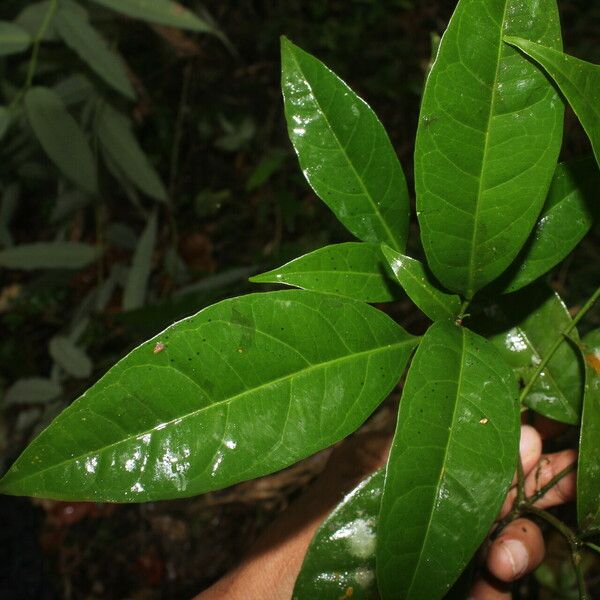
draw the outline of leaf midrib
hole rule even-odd
[[[448,458],[448,453],[455,428],[454,428],[460,397],[460,391],[462,386],[463,374],[465,362],[465,332],[463,328],[460,328],[461,340],[461,364],[456,386],[456,399],[451,420],[450,431],[443,458],[442,464],[435,491],[434,499],[438,499],[441,483],[444,478],[443,476],[445,471]],[[416,575],[419,570],[421,564],[424,556],[424,550],[427,544],[435,511],[435,501],[434,506],[430,512],[429,519],[427,524],[426,531],[417,563],[414,569],[410,584],[407,591],[407,595],[409,595],[415,582]]]
[[[485,132],[484,148],[483,153],[480,171],[479,183],[477,192],[475,209],[473,216],[473,231],[471,239],[471,246],[466,295],[466,299],[471,299],[474,294],[473,286],[474,282],[476,241],[478,236],[478,229],[479,217],[482,201],[484,172],[486,171],[486,159],[489,149],[490,129],[497,97],[497,84],[499,76],[500,59],[503,45],[502,31],[506,18],[507,9],[509,0],[505,0],[502,18],[500,24],[500,35],[498,39],[498,47],[495,72],[492,87],[492,94]]]
[[[368,190],[341,142],[335,130],[332,126],[307,77],[296,57],[293,47],[290,45],[289,50],[298,70],[302,75],[319,110],[346,160],[349,165],[365,196],[369,201],[378,219],[381,223],[394,249],[401,250],[400,246],[380,212],[376,203]],[[338,78],[344,86],[346,85],[342,80]],[[390,173],[390,179],[393,174]]]
[[[416,344],[418,338],[413,337],[403,341],[347,355],[306,367],[264,383],[251,389],[247,389],[234,395],[190,412],[182,416],[178,416],[159,424],[162,431],[167,429],[170,425],[194,418],[205,411],[211,410],[224,404],[231,403],[245,396],[257,391],[293,378],[311,371],[366,355],[372,355],[380,352],[392,350],[403,346]],[[77,455],[49,466],[20,478],[16,478],[9,482],[9,487],[16,482],[23,482],[29,479],[40,476],[44,473],[59,468],[64,465],[78,461],[97,453],[103,453],[109,449],[136,439],[142,436],[150,434],[156,430],[157,425],[150,428],[106,445]],[[134,365],[130,368],[143,367],[146,365]],[[4,487],[0,479],[0,490]],[[182,371],[176,371],[187,377]],[[11,468],[6,475],[10,474]]]

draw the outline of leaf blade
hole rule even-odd
[[[37,138],[46,154],[64,175],[84,190],[92,194],[98,193],[96,165],[93,154],[84,133],[76,121],[68,112],[57,94],[47,88],[35,87],[28,90],[25,96],[25,105],[28,119]]]
[[[315,192],[329,207],[348,230],[363,242],[384,242],[401,252],[406,246],[409,207],[407,187],[402,169],[384,128],[370,107],[321,62],[282,37],[282,88],[289,135],[306,178]],[[335,108],[330,107],[335,100]]]
[[[69,338],[62,336],[54,336],[49,343],[49,352],[54,361],[70,375],[79,379],[85,379],[91,375],[93,367],[91,360],[83,350],[75,345]]]
[[[130,100],[135,100],[136,95],[125,69],[123,59],[115,52],[110,49],[106,41],[99,32],[75,11],[69,9],[68,5],[60,8],[54,18],[55,26],[60,36],[68,47],[72,49],[98,76],[114,89]]]
[[[293,600],[312,600],[316,598],[323,600],[337,600],[346,593],[348,588],[352,589],[352,600],[377,600],[379,596],[375,579],[375,533],[384,481],[384,470],[380,469],[365,479],[349,493],[343,499],[322,523],[312,540],[306,554],[293,591]]]
[[[413,360],[404,389],[398,417],[398,424],[388,462],[378,526],[377,559],[378,582],[382,598],[441,598],[464,569],[494,521],[513,477],[519,442],[519,416],[516,383],[510,370],[501,360],[493,346],[472,332],[448,322],[439,321],[433,324],[423,338]],[[488,382],[482,392],[481,381]]]
[[[156,242],[157,232],[157,214],[155,210],[151,215],[141,236],[138,242],[135,250],[126,285],[123,294],[123,299],[122,306],[124,310],[133,310],[144,306],[150,274],[152,267],[152,256]]]
[[[337,294],[366,302],[388,302],[397,298],[399,290],[395,290],[393,282],[387,277],[379,246],[362,242],[349,242],[324,247],[295,259],[276,269],[251,277],[250,281],[257,283],[279,283],[309,290]]]
[[[382,251],[388,262],[390,268],[394,274],[401,286],[416,305],[433,321],[444,319],[454,319],[459,315],[461,307],[460,298],[456,295],[447,293],[440,290],[432,284],[424,267],[419,261],[397,252],[384,245]]]
[[[340,439],[356,428],[395,385],[417,341],[379,311],[363,303],[328,295],[302,291],[281,291],[226,300],[176,324],[134,350],[61,415],[25,451],[0,483],[2,492],[66,498],[101,498],[124,502],[192,495],[272,472]],[[73,433],[67,448],[58,443],[65,426]]]
[[[216,33],[214,26],[177,2],[172,2],[168,0],[90,0],[97,4],[114,11],[133,18],[168,26],[200,32],[211,33]]]
[[[150,197],[161,202],[167,202],[167,192],[161,179],[149,161],[131,130],[131,125],[128,119],[109,104],[105,103],[100,109],[97,124],[97,131],[100,142],[109,157],[118,165],[120,170],[133,184]]]
[[[513,368],[522,385],[526,385],[539,364],[552,347],[557,337],[570,326],[572,319],[565,305],[557,294],[543,285],[533,285],[513,294],[502,297],[491,311],[482,329],[482,333],[498,348],[505,362]],[[578,351],[569,340],[564,339],[524,400],[526,406],[547,417],[562,422],[575,425],[580,420],[584,378],[582,362]],[[575,343],[580,338],[574,328],[569,335]]]
[[[38,242],[40,243],[25,244],[5,249],[0,252],[0,266],[13,269],[31,270],[40,269],[81,269],[93,263],[99,255],[99,249],[87,244],[72,242],[60,242],[48,243]]]
[[[539,64],[549,74],[559,87],[578,117],[591,142],[596,161],[600,166],[600,113],[598,109],[600,102],[600,66],[596,65],[561,52],[557,49],[514,36],[505,36],[505,41],[519,49]]]
[[[4,56],[23,52],[28,49],[31,44],[31,38],[28,32],[17,24],[5,21],[0,21],[0,56]]]
[[[501,279],[503,293],[509,293],[519,290],[550,270],[569,254],[589,230],[594,220],[594,213],[598,213],[594,196],[596,191],[600,186],[600,174],[593,158],[588,157],[565,163],[560,163],[557,167],[544,207],[527,243],[520,253],[515,262]]]
[[[600,475],[598,471],[598,465],[600,461],[598,438],[600,431],[600,329],[595,329],[585,336],[582,341],[582,347],[586,363],[586,378],[580,434],[579,453],[577,476],[577,514],[579,527],[582,531],[597,533],[600,529]]]
[[[510,264],[527,238],[542,207],[557,159],[562,136],[563,109],[557,93],[541,72],[501,40],[504,31],[517,32],[526,37],[536,37],[560,49],[560,30],[555,0],[534,3],[503,0],[491,4],[483,0],[460,0],[442,39],[436,59],[425,86],[415,148],[415,180],[421,237],[430,268],[444,286],[469,298],[481,288],[499,276]]]

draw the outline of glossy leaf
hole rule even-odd
[[[156,242],[157,228],[157,215],[155,211],[150,217],[143,232],[138,241],[134,254],[123,296],[123,310],[131,310],[139,308],[144,305],[152,266],[152,257]]]
[[[200,32],[216,33],[214,26],[177,2],[166,0],[90,0],[97,4],[133,18],[168,26]]]
[[[94,194],[97,190],[97,182],[96,163],[93,155],[84,133],[73,117],[68,113],[59,96],[48,88],[34,87],[29,90],[25,96],[25,105],[28,119],[35,134],[46,154],[69,179],[84,190]]]
[[[27,244],[16,246],[0,251],[0,266],[15,269],[27,270],[42,269],[79,269],[89,265],[97,259],[99,254],[98,248],[87,244],[71,242],[58,242],[50,243],[38,242],[40,243]]]
[[[400,285],[415,304],[433,321],[444,319],[454,319],[460,314],[461,302],[460,298],[456,295],[441,291],[432,282],[422,263],[417,260],[397,252],[384,245],[382,251]]]
[[[4,21],[0,21],[0,56],[19,53],[24,51],[31,45],[31,38],[27,31],[15,23]]]
[[[586,378],[580,435],[578,468],[577,473],[577,510],[579,527],[583,530],[596,533],[600,532],[600,373],[600,329],[595,329],[582,339],[582,348],[586,364]]]
[[[136,95],[126,71],[123,61],[120,56],[110,49],[106,41],[89,22],[68,7],[61,7],[54,18],[55,27],[63,40],[93,71],[109,85],[129,99],[135,99]]]
[[[121,172],[144,193],[159,201],[166,201],[167,193],[160,178],[148,160],[133,134],[130,121],[122,114],[108,104],[104,104],[99,112],[97,129],[100,142],[108,155],[114,162]]]
[[[558,94],[545,75],[520,53],[501,41],[503,33],[541,40],[546,44],[561,49],[560,28],[555,0],[524,2],[520,0],[460,0],[441,42],[437,56],[424,90],[415,149],[415,180],[421,237],[430,269],[444,286],[469,298],[477,291],[500,275],[511,263],[529,236],[544,202],[556,163],[562,138],[563,106]]]
[[[375,600],[379,598],[375,576],[375,554],[376,536],[375,531],[379,512],[385,472],[381,470],[368,477],[349,493],[320,526],[309,547],[305,557],[293,591],[292,600],[339,600],[339,598],[350,598],[354,600]]]
[[[76,378],[86,378],[91,375],[93,366],[91,361],[85,352],[74,344],[69,338],[61,336],[54,336],[49,343],[49,352],[54,361],[70,375]]]
[[[520,291],[504,297],[488,313],[482,331],[500,351],[504,360],[514,369],[522,387],[528,383],[533,373],[555,342],[570,325],[572,321],[567,309],[558,295],[542,285],[527,287]],[[577,349],[568,339],[564,339],[525,399],[524,404],[535,411],[557,421],[576,425],[580,418],[584,379],[583,366]],[[569,334],[571,339],[578,340],[578,332],[574,330]]]
[[[502,286],[504,293],[513,292],[525,286],[550,270],[570,253],[589,230],[593,222],[595,214],[599,212],[595,196],[600,186],[600,172],[592,156],[558,165],[542,212],[530,237],[515,262],[502,278]]]
[[[405,248],[408,229],[409,207],[407,187],[402,169],[384,128],[370,107],[340,79],[322,63],[282,37],[282,88],[289,135],[305,176],[317,195],[328,205],[345,227],[359,239],[368,242],[384,242],[401,252]]]
[[[501,506],[514,474],[519,442],[519,410],[515,378],[494,347],[484,339],[466,329],[445,320],[432,325],[423,338],[411,364],[400,404],[397,427],[387,467],[377,534],[377,574],[382,600],[393,598],[434,600],[443,597],[464,569],[487,534]]]
[[[590,139],[597,163],[600,164],[600,65],[593,64],[561,52],[556,48],[548,47],[544,44],[536,43],[530,40],[512,36],[506,36],[505,41],[521,50],[544,68],[556,83],[578,117]]]
[[[327,246],[300,257],[274,270],[251,277],[250,281],[257,283],[279,283],[316,291],[328,292],[368,302],[389,302],[401,295],[401,291],[388,275],[380,247],[375,244],[352,242]]]
[[[398,380],[417,341],[383,313],[363,303],[341,297],[291,289],[225,300],[177,323],[131,352],[63,413],[28,447],[0,483],[1,492],[57,498],[130,502],[190,496],[276,471],[337,441],[354,431],[389,393]]]
[[[37,404],[49,402],[61,394],[62,388],[59,384],[50,379],[38,377],[18,379],[6,392],[4,396],[3,401],[6,406],[21,405]]]

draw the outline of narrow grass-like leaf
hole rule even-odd
[[[122,59],[117,53],[110,49],[106,41],[97,30],[76,12],[67,6],[60,9],[55,16],[55,25],[59,34],[66,44],[101,78],[109,85],[129,99],[135,99],[136,95],[128,76]]]
[[[149,196],[159,201],[166,201],[167,193],[161,180],[139,145],[131,129],[131,123],[125,116],[108,104],[103,104],[99,111],[97,122],[97,130],[100,141],[105,151],[118,167],[121,172],[137,187]]]
[[[152,267],[152,257],[155,246],[157,233],[157,213],[153,212],[149,219],[143,232],[138,241],[134,254],[123,296],[123,310],[133,310],[142,307],[145,302],[149,279]]]
[[[423,94],[415,151],[415,180],[421,236],[429,265],[435,276],[449,289],[470,298],[481,288],[499,276],[512,262],[527,239],[542,208],[555,167],[562,138],[563,106],[556,90],[541,71],[519,52],[501,41],[504,33],[541,40],[549,46],[561,49],[559,20],[555,0],[524,2],[520,0],[460,0],[443,37]]]
[[[250,281],[257,283],[280,283],[310,290],[338,294],[366,302],[389,302],[403,295],[401,291],[388,275],[379,244],[351,242],[327,246],[295,259],[277,269],[251,277]]]
[[[542,212],[528,241],[514,263],[501,278],[500,282],[504,293],[513,292],[525,286],[550,270],[570,253],[589,230],[596,215],[600,212],[595,196],[600,186],[600,173],[593,156],[558,165]]]
[[[441,291],[432,282],[423,264],[417,260],[397,252],[384,245],[382,251],[389,265],[400,285],[415,304],[433,321],[444,319],[455,319],[460,313],[461,299],[456,295]]]
[[[368,242],[383,242],[400,251],[404,251],[408,231],[409,209],[408,193],[402,169],[384,128],[370,107],[340,79],[322,63],[282,37],[282,88],[289,135],[306,178],[318,196],[328,205],[345,227],[359,239]]]
[[[18,25],[14,23],[5,21],[0,21],[0,56],[19,53],[27,50],[31,43],[31,38],[28,32]]]
[[[579,528],[587,532],[600,533],[600,472],[599,467],[600,461],[600,329],[595,329],[585,336],[582,341],[582,348],[586,364],[586,378],[580,435],[578,469],[577,474],[577,511]]]
[[[65,176],[89,193],[97,193],[97,178],[96,165],[93,154],[84,133],[73,117],[68,113],[59,96],[48,88],[34,87],[29,90],[25,96],[25,105],[28,119],[35,134],[45,152]]]
[[[216,33],[215,27],[179,3],[166,0],[90,0],[97,4],[133,18],[168,26],[200,32]]]
[[[293,591],[292,600],[338,600],[345,597],[354,600],[378,600],[379,596],[375,577],[375,565],[376,525],[378,517],[384,480],[384,471],[380,470],[362,481],[355,489],[350,492],[321,525],[312,540],[305,557]]]
[[[62,387],[58,384],[50,379],[38,377],[18,379],[6,392],[4,396],[3,401],[6,406],[20,405],[39,404],[48,402],[54,399],[62,393]]]
[[[570,325],[572,320],[566,307],[558,295],[543,285],[534,285],[504,297],[488,311],[481,324],[477,326],[499,350],[503,358],[514,370],[522,387],[528,384],[530,378],[555,342]],[[571,424],[578,424],[580,417],[584,383],[584,371],[579,351],[569,339],[564,338],[545,369],[533,385],[524,401],[525,405],[537,412],[555,420]],[[578,341],[578,333],[574,328],[568,336],[574,341]]]
[[[99,252],[98,248],[87,244],[72,242],[58,242],[50,243],[38,242],[40,243],[27,244],[16,246],[0,251],[0,266],[15,269],[25,270],[46,269],[79,269],[87,266],[97,259]]]
[[[127,502],[190,496],[276,471],[337,441],[354,431],[389,393],[398,380],[417,341],[383,313],[364,303],[332,295],[296,290],[288,290],[225,300],[173,325],[129,354],[65,411],[31,444],[0,482],[1,493],[69,499],[86,499]]]
[[[377,534],[377,574],[382,600],[395,598],[436,600],[442,598],[466,566],[487,534],[501,506],[514,474],[519,442],[519,409],[514,375],[491,344],[476,334],[449,322],[440,321],[432,325],[423,338],[412,362],[401,399],[397,427],[387,467]]]
[[[590,139],[597,162],[600,166],[600,65],[593,64],[561,52],[557,49],[540,44],[527,39],[511,36],[505,36],[505,41],[521,50],[539,64],[552,78],[556,83],[573,109]]]
[[[91,360],[83,350],[75,345],[69,338],[61,336],[54,336],[49,343],[49,352],[54,361],[70,375],[76,378],[86,378],[91,375],[93,366]]]

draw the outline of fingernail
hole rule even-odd
[[[501,546],[511,567],[513,578],[517,578],[523,575],[528,568],[529,560],[529,554],[524,544],[520,540],[514,539],[510,539],[503,542]]]

